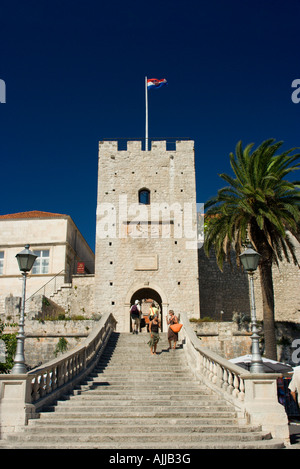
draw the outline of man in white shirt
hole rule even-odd
[[[296,403],[298,397],[298,404],[300,404],[300,369],[297,370],[296,371],[295,370],[291,381],[289,385],[289,388],[291,392],[291,394]]]

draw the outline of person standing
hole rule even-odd
[[[170,318],[166,317],[167,325],[169,326],[168,330],[168,334],[169,350],[172,348],[172,341],[174,342],[173,349],[176,349],[176,345],[178,341],[178,333],[176,333],[172,330],[170,326],[178,323],[178,319],[175,315],[173,310],[170,310],[169,313],[169,317]]]
[[[300,369],[295,371],[294,370],[293,376],[290,383],[288,387],[295,402],[299,404],[297,405],[300,405]]]
[[[151,354],[156,354],[157,345],[160,339],[159,332],[159,328],[161,328],[160,320],[159,320],[157,315],[155,315],[153,319],[150,323],[149,325],[150,339],[148,343],[150,347]]]
[[[148,319],[149,321],[147,327],[147,331],[150,332],[149,327],[150,329],[150,323],[153,319],[156,314],[158,317],[158,310],[155,306],[155,304],[153,301],[149,310]]]
[[[140,327],[141,311],[140,303],[139,300],[136,300],[134,306],[133,304],[130,310],[130,313],[132,321],[132,333],[137,335]]]

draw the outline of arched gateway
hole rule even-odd
[[[140,300],[142,307],[142,314],[147,315],[153,300],[158,308],[161,322],[162,326],[162,331],[166,330],[166,317],[168,310],[168,302],[167,298],[165,294],[158,286],[154,285],[147,285],[137,284],[132,286],[128,292],[126,298],[124,305],[124,309],[125,321],[127,331],[130,331],[131,327],[130,318],[130,308],[132,304],[134,304],[135,300]]]

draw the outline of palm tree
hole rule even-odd
[[[204,246],[207,257],[213,247],[220,270],[222,270],[224,261],[230,261],[232,247],[235,251],[237,264],[240,265],[239,255],[248,236],[257,252],[261,254],[259,270],[262,293],[264,334],[265,340],[265,356],[272,359],[277,358],[274,313],[274,296],[272,274],[272,264],[277,264],[285,258],[289,262],[293,261],[295,265],[299,266],[292,240],[293,236],[300,242],[299,228],[300,212],[300,204],[299,182],[290,182],[285,178],[299,167],[300,154],[290,155],[296,149],[292,149],[277,155],[275,154],[284,142],[276,142],[273,138],[265,141],[252,151],[254,144],[249,144],[243,150],[241,140],[236,147],[236,155],[230,152],[230,162],[235,178],[223,173],[219,176],[229,185],[218,191],[218,195],[208,201],[205,205],[206,226]]]

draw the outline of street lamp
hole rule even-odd
[[[250,280],[251,302],[251,312],[252,334],[251,338],[252,342],[252,354],[250,370],[253,373],[264,373],[263,364],[259,348],[259,336],[257,332],[256,312],[254,292],[254,282],[253,277],[258,265],[261,255],[254,250],[249,242],[246,250],[239,256],[245,271],[248,273]]]
[[[24,250],[17,254],[16,257],[18,262],[19,268],[22,273],[23,278],[22,301],[19,328],[17,339],[17,346],[16,353],[14,361],[15,363],[11,371],[11,374],[25,374],[27,371],[25,364],[24,347],[25,336],[24,331],[25,304],[26,282],[27,273],[32,269],[34,263],[37,256],[33,252],[29,250],[30,245],[26,245]]]

